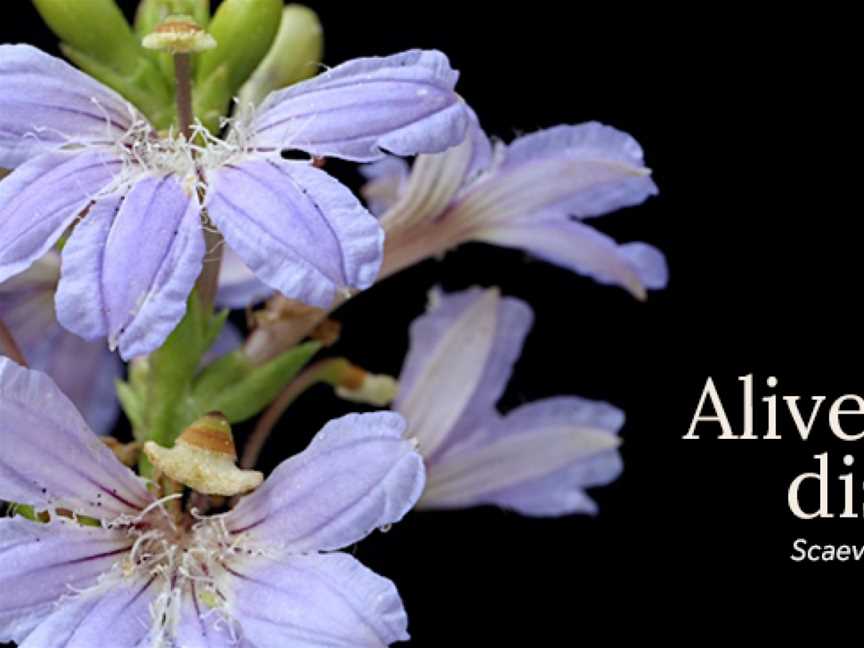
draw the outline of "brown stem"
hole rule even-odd
[[[213,306],[218,290],[218,285],[223,253],[223,237],[213,225],[205,222],[203,226],[205,242],[205,254],[202,271],[197,281],[196,287],[200,298],[206,310],[210,310]]]
[[[176,88],[176,101],[178,125],[181,132],[189,143],[192,139],[192,127],[194,123],[194,114],[192,100],[191,55],[187,53],[174,53]]]
[[[0,348],[7,356],[20,365],[24,367],[29,367],[25,357],[11,332],[4,323],[0,319]]]
[[[221,268],[223,240],[221,234],[209,223],[202,221],[205,240],[205,255],[202,272],[198,279],[196,286],[199,297],[206,310],[211,310],[218,290],[218,280]],[[192,97],[191,56],[187,53],[174,53],[175,68],[177,117],[180,130],[187,142],[191,142],[194,136],[194,111]],[[203,205],[204,198],[203,191],[199,191],[199,199]]]
[[[246,469],[254,468],[266,443],[276,424],[291,404],[308,389],[316,384],[323,382],[338,384],[343,373],[350,370],[354,367],[345,358],[331,358],[316,362],[303,371],[295,380],[291,382],[271,404],[258,421],[254,430],[245,444],[239,467]]]

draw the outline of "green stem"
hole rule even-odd
[[[258,421],[254,430],[245,444],[239,467],[246,469],[254,468],[266,443],[276,424],[291,404],[308,389],[321,382],[336,385],[342,383],[346,375],[355,370],[354,366],[344,358],[331,358],[316,362],[303,371],[295,380],[291,382],[271,404]]]
[[[11,332],[4,323],[0,319],[0,348],[7,356],[20,365],[24,367],[29,367],[24,355]]]

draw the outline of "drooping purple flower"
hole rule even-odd
[[[418,156],[409,174],[406,162],[392,157],[369,165],[364,169],[369,181],[362,191],[371,209],[379,214],[387,235],[381,278],[467,242],[476,241],[520,249],[601,282],[622,286],[642,300],[647,290],[665,287],[668,272],[663,254],[646,243],[620,244],[586,224],[584,220],[640,203],[657,192],[637,142],[627,134],[595,122],[572,126],[559,126],[521,137],[509,144],[492,144],[472,114],[468,135],[461,145],[440,154]]]
[[[618,431],[625,420],[621,411],[607,404],[567,395],[525,404],[502,416],[496,409],[534,317],[529,307],[519,300],[500,297],[497,289],[475,289],[448,295],[433,293],[430,310],[411,325],[411,345],[399,381],[401,387],[393,408],[407,418],[409,436],[415,438],[426,463],[427,486],[417,508],[448,509],[492,504],[534,516],[554,516],[575,513],[596,513],[596,505],[584,488],[607,484],[621,474]]]
[[[0,315],[20,345],[31,367],[47,373],[75,405],[93,430],[99,435],[110,433],[120,408],[115,393],[115,381],[122,376],[122,364],[118,356],[108,350],[104,343],[86,341],[62,328],[57,321],[54,306],[54,295],[59,277],[60,258],[58,253],[51,251],[31,266],[28,270],[0,285]]]
[[[21,517],[0,519],[0,641],[16,640],[23,648],[104,645],[105,637],[117,648],[168,646],[198,647],[383,646],[407,638],[405,613],[393,583],[369,571],[348,554],[329,552],[356,542],[376,528],[400,520],[423,489],[423,463],[404,436],[404,419],[392,413],[350,415],[327,424],[304,452],[282,463],[256,492],[242,499],[230,513],[214,517],[177,519],[90,431],[73,406],[47,376],[0,358],[0,498],[52,512],[50,523],[35,523]],[[62,510],[101,521],[99,526],[81,524]]]
[[[390,153],[401,155],[441,151],[463,139],[468,120],[466,109],[453,90],[458,76],[440,51],[410,51],[387,57],[354,60],[269,96],[248,124],[234,124],[224,141],[206,135],[207,146],[189,143],[180,137],[160,137],[137,111],[113,91],[61,61],[26,45],[0,46],[0,167],[18,167],[0,185],[0,282],[21,272],[46,253],[70,226],[76,225],[63,251],[63,271],[57,298],[58,317],[64,326],[89,340],[105,338],[127,359],[157,349],[181,318],[206,252],[201,224],[218,228],[228,245],[264,283],[292,298],[317,306],[329,306],[340,290],[367,288],[376,278],[381,262],[383,233],[378,223],[343,185],[308,162],[284,160],[279,152],[291,148],[316,156],[370,162]]]

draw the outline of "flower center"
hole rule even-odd
[[[223,577],[231,562],[241,557],[263,555],[263,551],[252,544],[246,534],[231,534],[225,524],[223,516],[199,517],[194,514],[185,514],[180,521],[165,507],[164,498],[136,517],[123,517],[109,524],[108,528],[126,532],[133,541],[132,548],[118,566],[124,578],[154,582],[157,593],[151,608],[152,621],[167,637],[179,621],[184,597],[192,597],[200,608],[219,615],[227,600]]]
[[[192,127],[192,136],[190,140],[171,131],[160,137],[145,120],[137,120],[115,144],[115,150],[123,164],[118,185],[122,186],[132,184],[144,175],[155,175],[172,174],[178,177],[189,195],[194,195],[205,189],[204,180],[207,171],[215,169],[227,163],[233,158],[248,151],[248,144],[244,133],[246,129],[236,123],[232,125],[225,139],[215,137],[199,122]]]

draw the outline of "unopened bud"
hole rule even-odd
[[[170,478],[191,488],[200,493],[210,495],[232,496],[248,492],[258,487],[263,482],[263,474],[257,471],[241,470],[236,465],[237,456],[230,425],[225,417],[218,413],[211,413],[197,420],[181,434],[173,448],[166,449],[149,440],[144,447],[144,452],[155,467]]]
[[[114,0],[78,0],[74,2],[67,0],[33,0],[35,7],[51,30],[68,46],[87,57],[125,73],[132,73],[137,70],[140,48],[125,18]]]
[[[282,0],[225,0],[218,8],[209,26],[210,32],[217,42],[218,46],[200,57],[197,73],[198,84],[205,83],[210,75],[216,72],[223,66],[227,66],[227,93],[232,97],[251,75],[269,50],[279,29],[283,5]]]
[[[142,43],[145,48],[160,51],[165,51],[176,54],[195,53],[202,52],[216,48],[217,44],[216,40],[191,17],[187,16],[170,16],[154,28],[152,32],[143,38]]]
[[[378,407],[388,406],[394,399],[398,391],[398,383],[392,376],[380,374],[371,374],[357,367],[353,367],[345,373],[340,385],[336,386],[336,394],[341,398],[354,402],[366,404]]]
[[[319,68],[323,52],[323,32],[321,24],[315,12],[307,7],[297,4],[290,4],[284,8],[279,31],[268,53],[248,82],[244,85],[240,93],[238,101],[241,111],[256,106],[271,92],[314,76]]]

